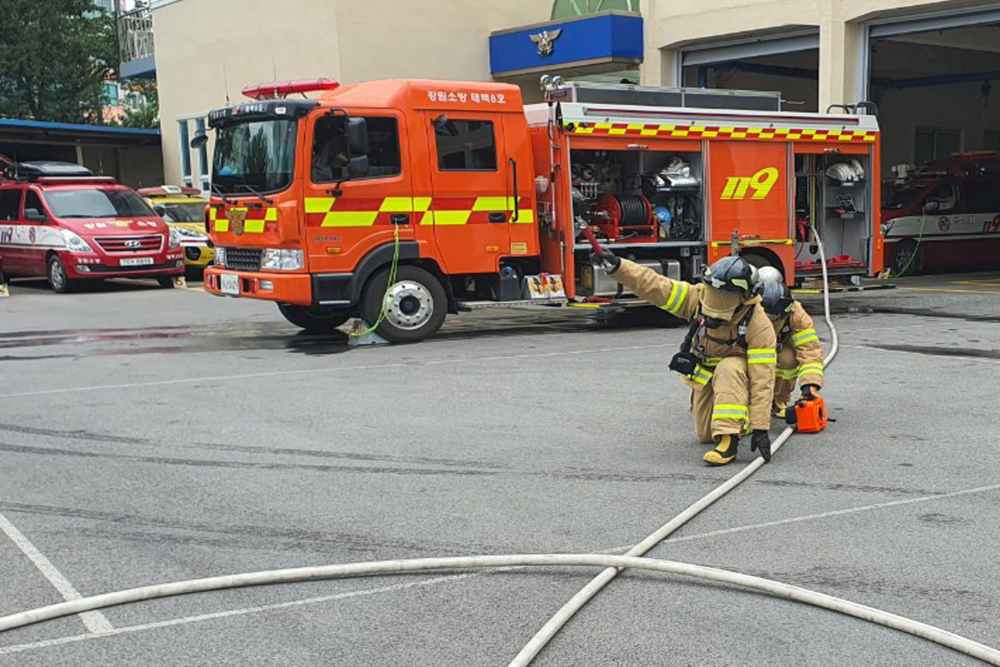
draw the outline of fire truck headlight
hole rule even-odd
[[[290,271],[304,268],[304,252],[300,249],[265,249],[262,254],[261,265],[261,270]]]
[[[79,253],[92,253],[93,251],[89,244],[79,236],[73,232],[65,229],[62,229],[61,233],[66,243],[67,248],[72,252]]]
[[[891,230],[894,225],[895,221],[893,220],[889,220],[881,223],[881,232],[882,236],[886,236]]]
[[[215,249],[214,264],[217,266],[224,268],[226,267],[226,247],[217,246]]]

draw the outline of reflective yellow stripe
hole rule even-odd
[[[670,295],[666,304],[660,307],[675,316],[684,303],[688,294],[689,288],[687,283],[680,281],[674,281]]]
[[[823,364],[819,363],[810,363],[801,365],[798,371],[798,376],[809,375],[807,374],[824,375]]]
[[[525,209],[520,207],[518,210],[518,219],[511,221],[517,224],[529,224],[534,223],[534,210],[529,208]]]
[[[804,338],[816,335],[816,331],[812,328],[803,330],[792,335],[791,338],[794,341],[798,341]]]
[[[277,221],[278,217],[278,211],[276,207],[271,207],[266,210],[264,220],[268,222],[273,222]]]
[[[339,212],[327,212],[321,226],[326,227],[364,227],[373,225],[378,215],[378,211],[343,211]]]
[[[729,419],[746,421],[748,418],[748,409],[746,406],[734,404],[718,404],[713,407],[712,419]]]
[[[819,337],[814,334],[803,339],[797,340],[793,340],[793,345],[797,347],[805,345],[812,342],[819,342]]]
[[[244,228],[245,233],[263,233],[265,228],[265,219],[245,219]]]
[[[305,200],[305,213],[326,213],[332,210],[332,208],[336,200],[334,197],[307,197]]]
[[[385,197],[379,208],[379,212],[400,213],[408,213],[413,212],[414,203],[412,198],[408,197]]]
[[[472,212],[471,210],[454,210],[450,211],[433,211],[433,224],[438,225],[462,225],[466,224]]]
[[[777,354],[775,350],[771,349],[747,349],[747,358],[748,364],[776,364],[776,358]]]
[[[704,366],[709,367],[715,367],[720,363],[723,358],[721,357],[708,357],[703,362]]]
[[[798,366],[797,368],[788,369],[776,368],[776,377],[780,379],[787,380],[793,380],[797,377],[799,370]]]
[[[513,198],[489,196],[490,197],[478,197],[475,202],[472,209],[474,211],[490,211],[511,210],[513,207]]]

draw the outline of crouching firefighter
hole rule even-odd
[[[777,340],[777,364],[772,413],[780,419],[785,419],[789,403],[797,382],[804,398],[811,398],[823,386],[823,349],[815,329],[813,320],[800,304],[794,298],[778,272],[776,281],[764,268],[760,274],[762,307],[773,324]]]
[[[602,248],[591,256],[591,261],[643,299],[691,323],[680,350],[670,362],[670,369],[682,373],[684,383],[691,388],[691,408],[696,434],[701,442],[716,446],[702,457],[709,465],[725,465],[736,459],[740,437],[752,431],[751,451],[759,450],[765,461],[770,461],[770,410],[775,377],[776,339],[774,330],[763,309],[759,308],[753,268],[740,257],[725,257],[706,269],[703,284],[693,284],[672,280]]]

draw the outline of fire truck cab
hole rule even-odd
[[[205,222],[216,248],[216,265],[206,272],[206,290],[214,294],[272,300],[291,323],[312,330],[329,330],[357,315],[394,343],[417,341],[435,333],[448,313],[495,305],[599,305],[629,302],[616,283],[590,264],[583,229],[590,226],[613,251],[673,277],[697,280],[704,264],[736,250],[758,265],[776,265],[790,282],[819,270],[817,249],[806,236],[807,225],[815,225],[826,240],[831,272],[869,276],[881,269],[881,237],[872,213],[878,200],[878,154],[877,127],[872,116],[779,113],[777,97],[753,93],[724,95],[632,86],[549,86],[549,103],[523,107],[519,88],[499,83],[396,80],[341,86],[330,80],[262,84],[243,91],[255,101],[210,112],[208,125],[216,131],[211,201]],[[288,99],[289,94],[320,90],[316,99]]]

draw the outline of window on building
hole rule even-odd
[[[555,0],[552,7],[551,18],[555,19],[570,18],[610,10],[618,10],[640,12],[640,0]]]
[[[0,190],[0,221],[15,221],[19,219],[22,194],[21,188],[11,188],[13,189]]]
[[[45,215],[45,209],[39,196],[34,190],[28,190],[25,195],[24,208],[26,215],[29,210],[33,210],[42,215]]]
[[[332,182],[348,179],[346,169],[348,157],[348,151],[344,126],[345,120],[344,116],[324,116],[317,120],[314,128],[311,172],[313,183]],[[398,128],[396,119],[391,117],[365,117],[367,127],[369,170],[368,178],[382,178],[399,175],[401,171],[401,160]]]
[[[441,171],[497,171],[497,159],[493,123],[489,121],[469,120],[450,120],[435,124],[435,133],[438,156],[438,166]]]
[[[961,150],[961,134],[959,130],[947,129],[917,128],[915,136],[914,163],[918,165],[922,165],[935,160],[945,158]]]

